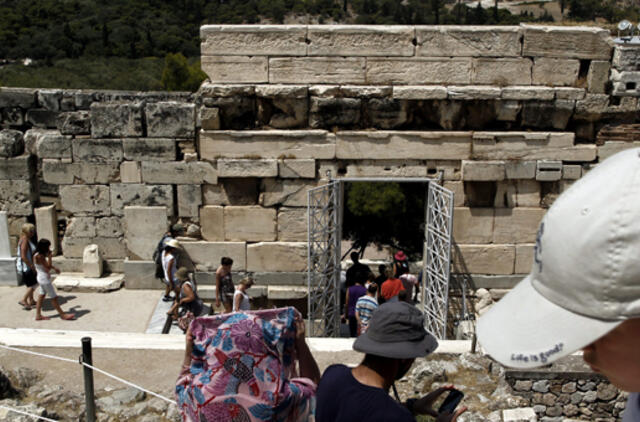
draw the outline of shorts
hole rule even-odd
[[[49,283],[45,284],[39,284],[39,294],[47,296],[52,299],[57,297],[57,294],[55,289],[52,283]]]
[[[34,272],[30,269],[22,273],[22,284],[24,284],[27,288],[33,287],[37,284],[37,280],[35,272]]]

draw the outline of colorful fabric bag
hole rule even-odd
[[[191,365],[183,370],[177,382],[175,393],[177,402],[183,421],[200,422],[256,422],[260,421],[291,422],[314,421],[316,384],[306,378],[296,378],[295,331],[295,320],[302,317],[297,310],[291,307],[278,309],[226,314],[196,318],[191,324],[191,331],[194,341]]]

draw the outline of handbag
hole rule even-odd
[[[182,331],[186,333],[191,323],[195,318],[195,317],[194,313],[190,311],[187,311],[178,318],[178,326]]]

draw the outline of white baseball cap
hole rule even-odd
[[[532,269],[529,275],[479,319],[477,326],[478,339],[486,352],[503,365],[522,368],[542,366],[581,349],[603,336],[627,319],[640,317],[640,149],[631,149],[619,153],[601,163],[562,194],[548,211],[540,224],[537,236]]]

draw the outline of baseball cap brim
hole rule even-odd
[[[619,325],[622,321],[606,321],[592,318],[571,312],[548,300],[538,292],[532,284],[533,276],[529,275],[479,319],[477,326],[477,338],[487,354],[505,366],[520,368],[531,368],[545,365],[585,347],[601,337]]]
[[[373,340],[368,336],[368,331],[357,338],[353,345],[353,349],[362,353],[396,359],[411,359],[425,356],[433,352],[438,347],[438,343],[435,337],[426,331],[425,336],[421,341],[382,342]]]

